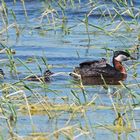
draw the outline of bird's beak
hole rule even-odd
[[[128,58],[131,60],[137,60],[135,57],[131,56]]]

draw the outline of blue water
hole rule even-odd
[[[105,32],[97,28],[88,25],[88,33],[85,24],[81,22],[85,16],[93,8],[94,2],[90,4],[87,1],[81,0],[81,4],[77,1],[74,6],[70,6],[66,7],[65,14],[67,18],[66,28],[70,28],[70,33],[66,34],[59,28],[57,26],[61,25],[63,15],[59,6],[58,8],[57,2],[51,3],[52,7],[56,9],[59,14],[58,20],[61,20],[54,26],[48,24],[46,16],[41,23],[46,25],[39,29],[33,29],[36,27],[40,26],[40,17],[49,4],[47,2],[35,0],[36,1],[29,1],[25,2],[26,9],[28,16],[26,19],[21,1],[18,1],[14,4],[10,1],[6,1],[9,13],[8,17],[10,25],[14,20],[10,13],[11,8],[15,13],[17,22],[19,25],[21,31],[19,37],[16,36],[14,27],[8,30],[8,38],[6,32],[1,38],[8,47],[16,51],[14,58],[17,64],[17,70],[21,73],[13,78],[10,74],[10,68],[7,68],[8,60],[1,64],[5,73],[5,78],[2,82],[13,83],[31,74],[31,72],[17,60],[19,59],[24,62],[30,57],[36,60],[32,63],[25,64],[30,68],[33,73],[41,74],[38,65],[40,65],[43,72],[46,68],[40,57],[46,57],[47,62],[51,67],[51,71],[56,72],[71,72],[76,65],[77,67],[80,62],[87,60],[99,59],[103,57],[107,59],[110,64],[111,62],[112,52],[110,51],[107,57],[105,48],[116,50],[123,50],[128,49],[139,43],[137,38],[140,33],[139,30],[139,19],[134,19],[126,14],[122,16],[133,30],[128,32],[127,27],[124,23],[119,30],[110,35],[107,34],[114,30],[121,21],[121,19],[117,15],[112,22],[106,9],[110,10],[112,17],[116,15],[112,7],[118,7],[110,1],[98,1],[97,4],[101,5],[101,9],[105,11],[106,17],[101,16],[100,10],[96,9],[91,14],[88,19],[89,23],[90,24],[101,27],[105,27]],[[108,138],[109,140],[116,139],[116,134],[113,134],[111,131],[103,129],[96,129],[95,126],[100,124],[104,125],[109,124],[111,125],[116,118],[114,110],[95,110],[92,108],[86,112],[87,122],[86,122],[84,117],[82,117],[80,113],[70,121],[69,125],[80,125],[84,127],[88,124],[92,130],[89,137],[87,136],[82,136],[77,139],[97,139],[104,140]],[[50,100],[55,98],[55,103],[65,103],[61,97],[67,97],[70,103],[76,102],[75,97],[71,94],[71,90],[75,91],[80,99],[81,102],[84,103],[84,97],[80,89],[76,88],[72,78],[68,75],[60,76],[52,77],[51,82],[45,85],[52,91],[40,88],[41,83],[33,82],[33,89],[43,96],[47,95]],[[35,128],[35,132],[42,132],[51,133],[60,128],[66,127],[66,124],[69,119],[71,114],[68,112],[62,112],[60,116],[50,120],[47,115],[33,115],[32,117]],[[101,86],[94,85],[90,86],[84,86],[87,93],[87,100],[90,101],[96,93],[100,97],[95,100],[96,104],[111,105],[111,101],[108,95],[108,90]],[[29,116],[25,115],[19,114],[15,128],[14,126],[15,133],[22,136],[26,136],[33,132]],[[129,85],[139,82],[139,78],[140,69],[139,64],[134,71],[134,69],[129,67],[135,63],[139,62],[139,60],[126,62],[125,65],[128,69],[128,78],[124,83]],[[129,92],[121,86],[109,86],[112,94],[119,89],[121,89],[119,92],[123,94],[123,103],[129,104],[128,96]],[[135,0],[134,3],[134,12],[135,14],[140,6],[140,2]],[[128,135],[129,139],[134,139],[139,135],[139,131]],[[139,87],[133,86],[129,87],[136,92],[139,93]],[[132,76],[135,70],[138,74],[136,81]],[[1,59],[7,59],[6,54],[1,54]],[[140,122],[137,118],[136,121],[137,128],[140,127]],[[25,90],[26,94],[33,96],[31,92]],[[127,7],[131,9],[132,8],[131,1]],[[133,114],[138,118],[138,110]],[[132,121],[131,113],[128,114],[131,123]],[[1,30],[3,27],[2,20],[0,20]],[[126,7],[121,6],[122,12]],[[25,81],[27,85],[31,83],[26,81]],[[38,103],[37,99],[34,100]],[[4,121],[0,124],[3,125]],[[62,136],[60,139],[64,139]]]

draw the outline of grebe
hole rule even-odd
[[[26,80],[33,81],[42,81],[49,82],[50,80],[50,76],[54,74],[54,73],[49,70],[46,70],[42,76],[40,75],[35,76],[31,76],[27,78],[26,79]]]
[[[122,64],[123,61],[126,61],[130,59],[134,59],[135,58],[131,57],[129,53],[122,51],[116,51],[114,52],[113,61],[113,66],[109,65],[106,60],[107,59],[102,58],[101,60],[97,61],[89,61],[83,62],[78,65],[80,65],[79,67],[75,67],[75,68],[73,72],[75,73],[71,74],[74,78],[74,74],[79,75],[82,77],[80,78],[93,77],[101,77],[102,74],[103,77],[118,78],[126,76],[125,77],[127,76],[126,70],[124,66]]]

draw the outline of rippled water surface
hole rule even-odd
[[[100,10],[96,10],[96,8],[93,8],[94,2],[90,3],[84,0],[75,2],[73,7],[70,3],[64,11],[67,18],[65,25],[65,29],[70,29],[69,33],[65,33],[60,26],[62,26],[62,21],[63,13],[57,3],[53,2],[47,2],[35,0],[35,1],[30,0],[25,2],[26,10],[28,17],[26,18],[22,3],[18,0],[15,5],[10,1],[6,1],[9,13],[8,18],[9,25],[15,21],[10,12],[12,8],[16,16],[16,22],[18,23],[20,31],[20,35],[16,37],[15,28],[8,29],[8,36],[6,32],[1,36],[0,40],[8,47],[16,51],[16,54],[13,55],[17,65],[17,70],[19,74],[15,76],[10,74],[10,68],[6,66],[8,65],[7,54],[1,54],[1,59],[7,59],[3,62],[0,62],[5,73],[5,77],[2,83],[15,83],[27,76],[31,75],[33,73],[41,75],[39,65],[43,73],[46,67],[41,58],[46,58],[48,66],[53,73],[61,72],[65,72],[65,75],[58,75],[51,78],[51,82],[46,83],[47,89],[41,87],[41,82],[35,82],[23,81],[28,87],[32,82],[32,89],[45,98],[47,96],[49,100],[53,101],[55,103],[67,103],[72,104],[77,102],[77,98],[72,93],[74,90],[82,104],[85,103],[85,97],[82,91],[77,84],[68,74],[76,66],[81,62],[88,60],[95,60],[105,57],[109,63],[112,63],[112,56],[113,52],[110,50],[128,50],[139,44],[138,37],[140,34],[139,16],[135,19],[126,13],[120,18],[118,14],[111,22],[110,15],[113,17],[116,14],[113,9],[116,5],[109,1],[98,1],[98,5],[100,6]],[[132,112],[122,111],[120,113],[126,113],[125,118],[131,123],[133,128],[138,130],[120,137],[115,133],[107,129],[101,129],[95,126],[104,125],[113,125],[113,121],[115,120],[116,116],[114,109],[95,109],[91,108],[86,111],[84,115],[77,113],[73,117],[70,112],[65,111],[59,112],[55,118],[49,119],[47,114],[36,114],[32,115],[32,122],[29,115],[27,114],[18,113],[17,122],[13,128],[15,133],[20,136],[27,136],[34,132],[51,134],[58,129],[70,126],[79,125],[85,128],[89,134],[82,135],[78,137],[73,137],[73,138],[82,140],[87,139],[107,140],[120,139],[135,139],[140,138],[140,133],[138,129],[140,128],[139,109]],[[97,105],[108,106],[112,106],[112,99],[115,103],[129,105],[129,102],[133,102],[129,97],[129,90],[126,88],[119,85],[114,86],[109,84],[108,88],[101,85],[94,85],[84,86],[85,89],[87,102],[89,102],[96,96],[95,102]],[[139,95],[139,78],[140,69],[138,53],[133,53],[134,56],[138,58],[137,60],[127,62],[123,65],[127,67],[128,77],[123,83],[127,85],[135,94]],[[49,24],[46,16],[41,23],[40,20],[41,15],[48,6],[49,3],[57,12],[59,16],[55,23]],[[139,0],[135,0],[133,3],[135,8],[133,12],[137,13],[140,6]],[[82,21],[87,13],[87,16],[91,10],[91,14],[88,18],[88,26]],[[119,97],[115,97],[115,95],[110,98],[110,94],[113,94],[118,91],[123,96]],[[34,96],[28,89],[26,92],[27,97]],[[31,57],[34,61],[30,63],[24,63]],[[2,118],[1,126],[6,125],[5,121]],[[1,130],[7,136],[7,128]],[[104,18],[99,11],[102,10],[106,16]],[[1,29],[4,27],[2,19],[0,21]],[[131,3],[128,2],[128,9],[132,8]],[[38,100],[34,97],[31,102],[35,102]],[[77,131],[72,135],[77,136],[79,132]],[[65,139],[62,134],[58,139]],[[119,26],[123,20],[124,18],[126,22]],[[121,6],[122,11],[127,7]],[[138,74],[136,78],[134,78],[134,73]],[[114,30],[113,34],[108,34],[108,33]],[[112,14],[107,13],[107,8]],[[120,98],[120,103],[116,101]],[[66,96],[67,101],[63,100]],[[98,27],[102,27],[104,29],[96,28]],[[134,103],[138,103],[137,99]],[[33,127],[31,124],[33,121]]]

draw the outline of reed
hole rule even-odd
[[[33,56],[35,57],[25,59],[15,58],[12,48],[1,42],[2,49],[5,50],[4,57],[8,58],[8,62],[4,64],[8,74],[8,72],[16,74],[17,78],[8,80],[8,76],[0,81],[0,109],[1,117],[6,121],[5,126],[3,125],[9,134],[11,139],[17,138],[28,139],[70,139],[96,139],[96,136],[101,135],[100,132],[101,131],[108,135],[115,136],[119,139],[123,139],[124,134],[126,139],[139,137],[140,133],[135,114],[135,110],[139,110],[140,99],[139,90],[140,86],[138,73],[137,69],[138,69],[139,62],[133,62],[132,66],[126,66],[127,70],[131,73],[130,75],[135,83],[120,82],[120,86],[112,86],[107,84],[103,76],[101,76],[104,84],[100,86],[94,85],[83,85],[81,77],[78,81],[72,80],[67,76],[67,83],[63,83],[60,76],[52,77],[52,81],[47,83],[41,79],[37,82],[31,81],[27,81],[27,77],[34,76],[38,79],[38,75],[29,65],[33,64],[36,71],[41,75],[42,75],[45,70],[51,68],[56,70],[67,67],[72,70],[71,66],[67,66],[67,64],[53,65],[48,65],[48,59],[44,53],[41,57]],[[15,35],[19,38],[27,34],[32,37],[37,36],[38,32],[44,31],[45,33],[44,37],[49,37],[49,33],[61,34],[60,42],[64,45],[64,39],[74,34],[78,35],[82,34],[83,39],[88,45],[88,52],[86,57],[81,53],[83,50],[84,46],[79,38],[74,38],[69,44],[77,46],[75,54],[77,55],[78,60],[90,57],[90,50],[101,49],[103,53],[99,56],[106,56],[108,62],[113,51],[120,49],[119,46],[109,47],[111,42],[106,42],[100,46],[100,42],[103,42],[104,36],[107,36],[111,41],[114,40],[123,45],[125,50],[135,54],[139,60],[139,33],[135,33],[138,29],[139,23],[140,10],[136,7],[133,0],[128,1],[124,0],[114,0],[110,1],[112,7],[110,8],[107,2],[96,0],[83,1],[65,0],[51,1],[47,0],[39,3],[44,4],[40,10],[40,15],[38,14],[34,19],[30,19],[27,7],[28,2],[21,0],[27,25],[22,25],[19,21],[18,16],[14,10],[9,8],[4,0],[1,0],[2,7],[2,11],[0,11],[1,21],[3,25],[3,28],[0,32],[1,36],[5,38],[5,32],[8,40],[11,34],[9,34],[11,27],[16,29]],[[29,122],[28,127],[31,127],[30,131],[31,133],[21,137],[15,130],[21,116]],[[45,120],[48,129],[39,126],[34,119]],[[68,14],[70,10],[74,13],[79,10],[80,16],[72,16]],[[17,70],[21,68],[25,69],[24,73],[25,77]],[[128,46],[127,43],[133,41],[135,46]],[[5,139],[3,134],[0,130],[0,135],[1,139]],[[34,21],[33,27],[28,26],[28,24],[33,21]],[[78,28],[80,28],[85,30],[77,33]],[[100,39],[97,44],[95,43],[96,39]],[[41,128],[44,133],[38,132]],[[18,1],[14,0],[14,4],[16,5]],[[12,17],[12,23],[8,20]],[[95,17],[96,22],[92,22]],[[71,25],[71,20],[75,22]],[[136,38],[130,38],[136,36]],[[46,46],[48,45],[46,41]],[[59,85],[59,80],[61,84]]]

